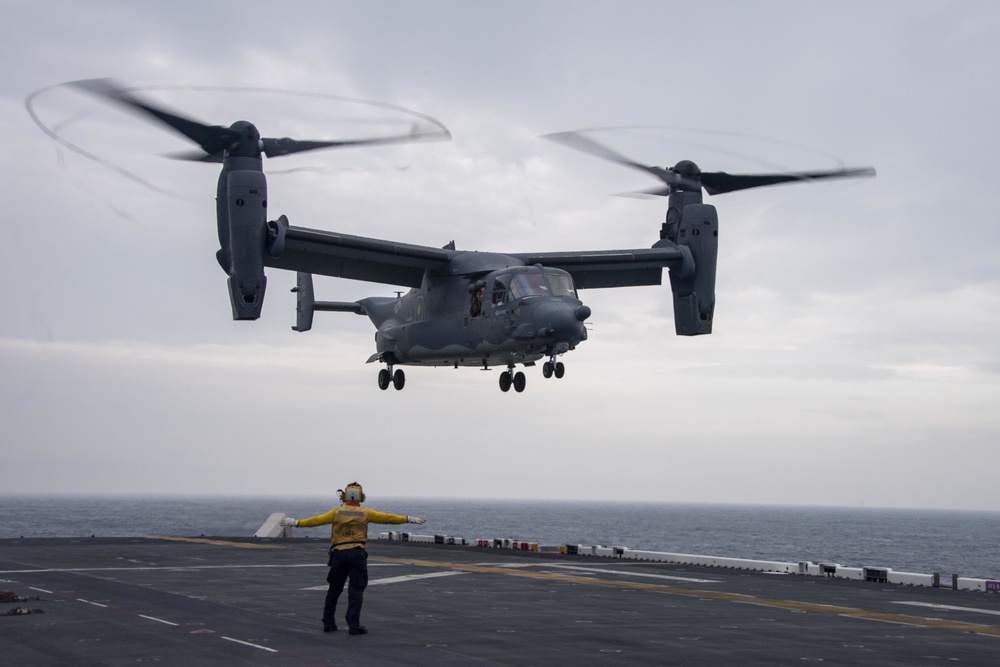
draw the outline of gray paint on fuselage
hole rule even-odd
[[[426,272],[421,286],[395,298],[371,297],[358,301],[376,328],[376,354],[369,359],[407,365],[482,366],[534,363],[544,357],[571,350],[587,336],[577,310],[583,305],[575,295],[554,296],[542,294],[516,297],[509,293],[497,304],[492,297],[498,277],[507,286],[514,275],[525,273],[570,277],[565,271],[537,266],[525,267],[522,261],[512,256],[475,252],[457,252],[443,270]],[[481,281],[485,289],[480,316],[471,316],[472,287]]]

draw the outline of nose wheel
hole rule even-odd
[[[499,375],[499,384],[501,391],[508,392],[512,386],[518,393],[523,392],[526,386],[526,377],[523,372],[519,371],[515,373],[513,365]]]
[[[402,390],[405,384],[405,375],[402,369],[397,369],[393,372],[391,364],[388,368],[381,369],[378,374],[378,385],[381,390],[386,390],[391,383],[396,390]]]
[[[554,356],[553,359],[544,363],[542,367],[542,373],[545,378],[551,378],[554,374],[557,379],[563,377],[565,373],[565,368],[564,363],[555,361]]]

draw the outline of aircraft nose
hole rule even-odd
[[[562,307],[551,310],[546,314],[547,325],[543,330],[546,337],[564,341],[579,341],[585,336],[583,322],[591,315],[591,309],[583,305],[574,307]]]

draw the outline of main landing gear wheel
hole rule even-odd
[[[501,391],[508,392],[512,385],[517,393],[523,392],[526,386],[526,377],[522,371],[514,372],[513,367],[500,373],[499,384]]]
[[[381,390],[386,390],[391,383],[396,390],[402,390],[405,384],[405,375],[402,369],[397,369],[393,372],[387,368],[382,368],[378,374],[378,385]]]
[[[542,371],[545,378],[550,378],[554,374],[556,378],[562,378],[565,373],[565,365],[561,362],[550,362],[552,361],[543,363]]]

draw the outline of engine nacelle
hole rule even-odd
[[[694,261],[695,269],[692,275],[684,277],[671,269],[670,280],[674,303],[675,328],[677,335],[698,335],[711,333],[714,313],[716,276],[718,249],[718,215],[714,206],[703,204],[689,204],[684,207],[677,231],[677,244],[688,248]]]
[[[268,227],[266,218],[267,194],[266,178],[262,172],[247,170],[235,170],[228,173],[227,194],[227,208],[229,228],[229,276],[228,283],[234,320],[254,320],[259,318],[265,293],[264,256],[267,249]]]

